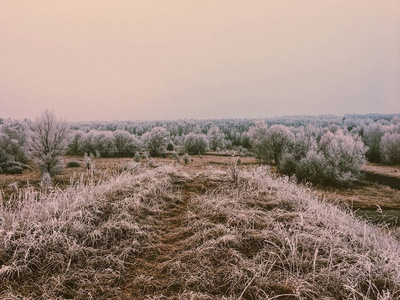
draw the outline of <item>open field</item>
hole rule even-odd
[[[24,170],[22,174],[11,175],[7,174],[0,174],[0,188],[3,192],[3,198],[7,199],[15,190],[16,186],[20,188],[29,185],[36,187],[39,187],[41,179],[40,171],[35,167],[31,165],[30,169]],[[212,165],[225,165],[229,162],[230,156],[205,155],[201,156],[191,156],[191,160],[188,164],[184,164],[181,157],[181,162],[179,163],[185,170],[189,172],[192,170],[200,170]],[[73,168],[64,168],[63,172],[54,178],[54,184],[60,188],[64,188],[70,184],[70,178],[76,176],[79,174],[84,174],[88,172],[85,167],[85,161],[84,157],[76,156],[77,157],[67,156],[64,159],[65,164],[74,161],[79,163],[81,167]],[[92,160],[94,166],[95,174],[103,174],[104,172],[113,173],[122,171],[126,165],[133,162],[133,158],[96,158]],[[153,158],[154,163],[176,164],[175,160],[171,157],[165,158]],[[256,165],[257,161],[253,156],[241,157],[243,165]],[[140,164],[144,165],[146,161],[142,160]]]
[[[382,208],[389,208],[400,209],[400,191],[395,189],[366,180],[362,180],[347,188],[323,187],[319,186],[313,187],[320,192],[321,197],[325,197],[327,201],[338,204],[345,205],[351,208],[374,209],[378,206]],[[207,169],[210,166],[217,166],[226,167],[232,157],[228,156],[206,155],[200,156],[191,156],[192,161],[185,165],[182,160],[178,164],[172,157],[162,158],[153,158],[155,163],[178,165],[182,167],[186,172],[192,173]],[[41,176],[39,170],[33,167],[24,171],[23,174],[15,175],[0,174],[0,187],[2,190],[4,200],[8,199],[15,190],[16,185],[20,188],[29,185],[39,187]],[[119,172],[123,170],[125,165],[133,162],[133,158],[97,158],[93,160],[95,173],[102,174],[107,171],[109,173]],[[63,172],[55,178],[55,185],[61,188],[68,186],[72,177],[87,173],[85,166],[85,161],[83,157],[74,157],[68,156],[64,158],[65,162],[77,161],[82,167],[74,168],[65,168]],[[388,166],[368,163],[364,168],[364,171],[392,177],[400,179],[400,166]],[[256,166],[258,163],[254,157],[249,156],[241,157],[242,163],[244,168]],[[270,166],[271,173],[276,173],[276,167]],[[141,165],[145,164],[143,159]]]
[[[18,202],[10,202],[1,208],[0,243],[0,298],[5,299],[68,299],[286,299],[397,299],[400,295],[400,245],[398,240],[335,206],[319,200],[318,196],[308,188],[271,174],[268,168],[253,166],[240,168],[237,183],[222,166],[206,166],[196,169],[185,165],[149,167],[132,164],[122,172],[104,175],[97,180],[91,175],[77,177],[73,185],[63,190],[57,189],[49,194],[41,194],[31,189],[20,191]]]

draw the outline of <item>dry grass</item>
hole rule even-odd
[[[363,167],[363,170],[369,172],[388,176],[393,177],[400,179],[400,166],[398,165],[391,166],[380,164],[373,163],[369,163]]]
[[[240,185],[237,189],[227,180],[216,189],[194,198],[190,203],[186,216],[186,226],[194,229],[193,235],[185,239],[181,244],[181,252],[163,264],[164,268],[169,270],[169,284],[179,288],[179,293],[173,295],[178,299],[183,299],[189,295],[196,295],[191,299],[219,299],[223,296],[230,299],[396,299],[400,297],[400,244],[389,236],[383,236],[381,231],[330,204],[320,202],[309,189],[289,182],[284,178],[273,178],[261,169],[244,173]],[[160,294],[150,299],[161,299]],[[224,176],[218,173],[213,176]]]
[[[321,197],[325,197],[330,202],[346,206],[355,209],[376,209],[378,206],[382,208],[391,208],[396,209],[400,208],[400,191],[384,185],[381,185],[366,181],[360,181],[351,186],[351,188],[342,188],[320,187],[313,187],[320,193]]]
[[[400,299],[400,244],[395,238],[332,204],[324,203],[308,186],[301,186],[270,174],[268,168],[242,168],[237,179],[226,173],[226,169],[205,166],[198,170],[187,166],[147,168],[132,163],[124,172],[99,177],[81,176],[66,190],[55,190],[47,195],[36,192],[32,189],[18,190],[18,197],[0,209],[0,299],[63,299],[67,298],[88,299]]]
[[[141,166],[133,165],[128,171],[118,176],[96,181],[92,177],[81,176],[71,187],[64,190],[55,190],[49,194],[42,194],[31,189],[21,190],[14,202],[10,201],[0,209],[1,224],[0,229],[0,299],[14,299],[18,296],[37,299],[75,298],[104,299],[120,298],[122,294],[119,287],[123,286],[126,268],[140,251],[151,244],[151,226],[145,226],[143,219],[147,216],[151,217],[161,211],[164,200],[172,190],[171,181],[167,168],[162,172],[154,170],[143,172]]]

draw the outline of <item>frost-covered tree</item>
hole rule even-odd
[[[249,132],[250,140],[253,150],[256,154],[259,159],[265,162],[271,162],[273,159],[277,165],[278,164],[282,155],[285,151],[293,143],[294,135],[287,126],[281,125],[273,125],[269,128],[263,123],[257,123],[256,126],[250,128]]]
[[[79,153],[80,155],[84,155],[86,153],[90,154],[91,152],[92,154],[96,153],[96,150],[93,142],[93,138],[95,134],[96,131],[95,130],[91,130],[85,134],[78,140],[79,148]]]
[[[82,142],[86,134],[81,130],[75,130],[70,133],[69,142],[67,152],[68,155],[84,155],[85,151],[81,148]]]
[[[204,154],[207,150],[209,145],[208,142],[206,135],[204,134],[188,133],[185,137],[184,141],[184,145],[186,150],[189,154]]]
[[[113,133],[114,144],[115,150],[115,155],[119,157],[127,157],[134,156],[137,151],[140,147],[140,141],[132,134],[124,130],[118,130],[114,132]]]
[[[6,120],[0,126],[0,147],[9,161],[13,161],[25,163],[28,161],[27,145],[27,141],[29,132],[29,128],[25,122],[21,121]]]
[[[221,132],[219,127],[214,125],[208,130],[207,135],[209,143],[209,146],[212,151],[216,151],[218,148],[221,149],[223,149],[225,136],[223,132]]]
[[[329,131],[322,136],[316,147],[313,141],[310,148],[302,158],[292,153],[283,157],[281,164],[280,169],[289,174],[295,174],[299,180],[306,180],[314,183],[318,183],[334,185],[347,185],[359,178],[361,172],[361,168],[365,163],[365,153],[367,149],[360,139],[349,134],[345,134],[342,130],[338,130],[337,132],[333,133]]]
[[[393,165],[396,164],[400,164],[400,133],[386,133],[383,137],[382,136],[380,148],[381,146],[381,153],[382,159],[384,163]]]
[[[154,127],[150,132],[146,132],[142,137],[142,140],[143,144],[151,156],[159,156],[166,151],[166,147],[168,144],[170,140],[170,135],[168,131],[164,128],[162,127]]]
[[[301,159],[305,158],[310,151],[317,151],[317,141],[316,137],[320,131],[312,125],[307,125],[307,126],[296,129],[293,141],[291,147],[286,149],[283,153],[278,165],[279,171],[286,174],[295,174],[297,170],[296,169]]]
[[[67,151],[69,132],[69,127],[66,121],[56,118],[56,115],[52,112],[46,110],[32,123],[32,132],[29,145],[31,156],[38,164],[43,173],[47,172],[52,176],[58,173],[62,165],[61,156]]]
[[[270,160],[271,156],[271,150],[269,146],[268,135],[268,130],[267,125],[263,122],[257,122],[255,126],[250,127],[249,132],[249,137],[251,146],[253,151],[258,159],[262,162],[267,162]]]
[[[94,149],[94,153],[92,152],[94,154],[98,155],[101,157],[113,157],[116,151],[116,149],[114,143],[113,133],[110,131],[97,131],[99,132],[95,132],[92,138],[92,144]]]
[[[364,128],[363,132],[363,136],[364,142],[368,148],[366,155],[367,159],[372,162],[380,162],[381,160],[381,153],[380,149],[381,139],[384,133],[382,129],[380,124],[376,123],[371,123]]]
[[[327,179],[333,182],[347,182],[355,180],[360,176],[362,166],[366,163],[365,154],[367,149],[360,139],[359,137],[354,137],[348,134],[344,134],[344,132],[340,130],[335,133],[328,132],[322,136],[319,145],[319,152],[323,154],[327,162],[328,166],[326,170],[327,174]]]
[[[281,157],[288,147],[290,147],[294,140],[294,136],[292,132],[291,132],[289,128],[283,125],[273,125],[267,129],[267,143],[270,150],[269,151],[273,158],[276,164],[278,165]]]

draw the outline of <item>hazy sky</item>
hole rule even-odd
[[[212,0],[140,0],[111,1],[89,0],[0,0],[0,118],[33,118],[46,108],[54,110],[58,115],[71,121],[88,120],[143,120],[189,118],[240,118],[267,117],[296,114],[395,113],[400,113],[400,0],[394,0]]]

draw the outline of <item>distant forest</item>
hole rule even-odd
[[[254,155],[263,163],[276,164],[281,172],[314,182],[340,183],[349,182],[358,178],[360,168],[366,161],[389,164],[400,164],[400,114],[349,114],[342,116],[327,115],[315,116],[290,116],[260,119],[218,119],[200,120],[186,119],[169,121],[94,121],[69,123],[69,130],[64,153],[71,156],[114,157],[133,157],[138,155],[142,157],[191,154],[196,155],[207,153],[238,155]],[[35,120],[16,120],[0,118],[0,173],[20,173],[25,165],[32,161],[31,149]],[[321,172],[328,173],[321,176]]]

